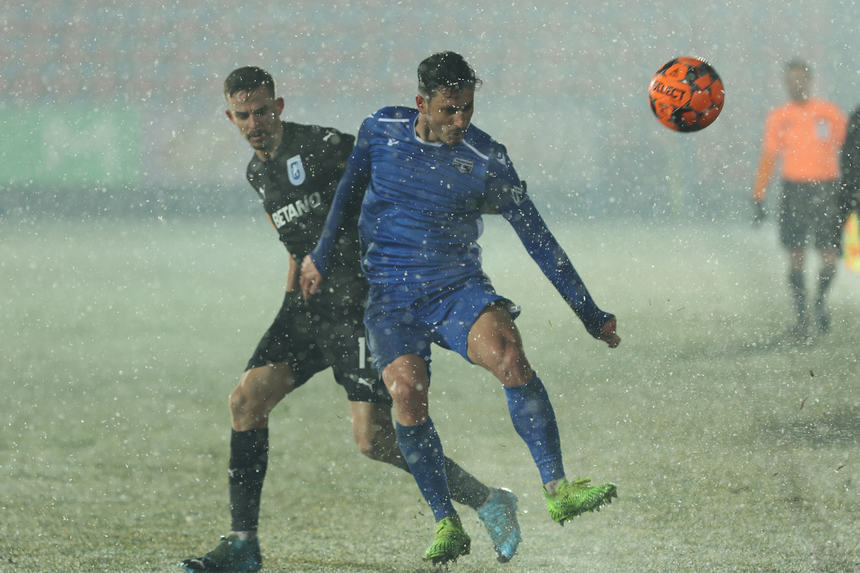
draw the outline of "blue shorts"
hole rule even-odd
[[[430,365],[430,344],[435,343],[441,347],[455,351],[468,360],[467,352],[468,336],[472,326],[484,309],[493,304],[503,304],[515,319],[521,310],[508,299],[497,294],[487,276],[471,277],[443,288],[424,293],[409,304],[392,304],[392,290],[399,287],[371,285],[364,318],[369,349],[375,365],[379,372],[401,355],[414,354],[421,356]]]

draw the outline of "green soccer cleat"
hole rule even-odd
[[[510,561],[516,553],[518,546],[521,541],[521,533],[517,518],[517,497],[509,489],[493,489],[490,498],[482,507],[477,510],[478,516],[489,534],[497,554],[497,561],[504,563]]]
[[[235,534],[227,537],[222,537],[218,546],[203,557],[185,559],[179,566],[186,571],[192,573],[199,571],[221,573],[243,573],[259,571],[262,567],[262,559],[258,541],[256,537],[245,541],[241,540]]]
[[[435,565],[455,561],[459,556],[470,554],[471,540],[463,529],[459,517],[452,516],[444,518],[437,524],[434,541],[425,553],[424,560],[430,561]]]
[[[555,521],[563,526],[565,521],[569,520],[585,512],[599,510],[600,506],[611,502],[611,497],[617,497],[616,485],[609,483],[591,487],[589,477],[571,482],[564,480],[558,484],[555,493],[551,495],[545,492],[546,501],[550,516]]]

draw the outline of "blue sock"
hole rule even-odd
[[[536,376],[525,385],[505,388],[510,416],[516,431],[526,443],[537,466],[543,484],[564,477],[564,473],[559,434],[555,414],[546,391],[540,379]]]
[[[396,436],[398,445],[421,492],[431,509],[437,522],[446,517],[456,515],[451,499],[445,468],[445,460],[441,442],[432,421],[429,417],[424,423],[413,426],[403,426],[396,422]]]

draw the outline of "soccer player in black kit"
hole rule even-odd
[[[254,66],[235,69],[224,82],[224,94],[229,107],[226,113],[255,151],[247,169],[247,178],[259,196],[288,253],[289,262],[285,297],[279,313],[260,341],[229,400],[232,422],[228,479],[232,524],[230,533],[207,555],[182,561],[181,567],[187,571],[256,571],[263,567],[257,534],[261,492],[268,465],[268,414],[283,398],[319,372],[331,367],[336,380],[347,393],[355,441],[364,456],[410,471],[396,443],[391,414],[392,400],[366,352],[363,319],[367,285],[360,268],[357,228],[358,204],[346,223],[327,274],[325,290],[306,302],[298,288],[298,264],[317,242],[355,138],[331,128],[281,121],[284,99],[276,97],[274,81],[268,72]],[[500,561],[508,561],[515,555],[520,539],[516,496],[508,490],[488,487],[446,457],[446,468],[452,499],[476,509],[491,538]]]

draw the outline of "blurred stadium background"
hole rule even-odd
[[[474,122],[505,144],[539,202],[552,205],[554,216],[637,215],[645,218],[694,215],[710,219],[748,217],[748,190],[758,152],[761,127],[766,111],[783,100],[782,64],[793,56],[807,58],[814,67],[816,93],[831,98],[847,112],[858,103],[859,6],[852,0],[770,2],[734,1],[699,6],[671,1],[641,2],[478,1],[465,3],[366,1],[243,3],[184,2],[132,3],[93,0],[5,2],[0,7],[0,113],[0,215],[157,215],[223,213],[257,209],[242,178],[248,149],[224,118],[220,83],[233,68],[251,63],[271,70],[287,103],[285,118],[355,131],[363,117],[383,105],[412,103],[417,63],[432,52],[450,48],[465,54],[485,81]],[[650,77],[662,63],[677,55],[697,55],[713,63],[728,89],[723,116],[703,133],[678,135],[659,126],[648,108],[646,92]]]
[[[858,104],[859,9],[855,0],[732,1],[719,3],[479,0],[463,3],[357,1],[239,3],[0,0],[0,300],[2,401],[0,452],[0,572],[177,571],[176,561],[207,547],[226,528],[227,395],[280,299],[286,258],[243,175],[251,151],[224,116],[223,78],[238,65],[259,64],[274,73],[287,104],[285,118],[355,131],[365,115],[384,105],[413,102],[416,64],[435,50],[462,51],[484,79],[474,122],[506,144],[530,190],[597,297],[621,318],[622,348],[614,353],[591,341],[550,285],[525,271],[531,263],[504,221],[487,222],[485,267],[501,291],[529,307],[519,320],[543,379],[556,381],[553,401],[566,416],[562,436],[577,474],[612,479],[623,489],[619,503],[568,532],[544,517],[532,465],[511,427],[501,396],[475,399],[490,378],[467,372],[455,353],[434,353],[436,420],[448,452],[481,477],[519,492],[525,542],[514,564],[496,565],[486,537],[470,523],[474,554],[456,565],[461,573],[497,571],[730,571],[841,572],[858,570],[858,400],[855,383],[860,345],[860,276],[841,271],[833,289],[834,332],[803,348],[771,342],[792,317],[776,232],[749,228],[749,195],[765,113],[785,98],[781,80],[784,61],[803,56],[814,66],[816,90],[848,111]],[[341,391],[324,375],[279,410],[264,507],[266,568],[304,572],[415,571],[432,524],[410,479],[364,460],[353,445]],[[660,126],[647,107],[647,82],[664,61],[684,53],[708,58],[724,79],[728,94],[722,116],[703,132],[681,135]],[[376,505],[342,503],[356,492]],[[383,527],[367,527],[370,514],[384,516]]]

